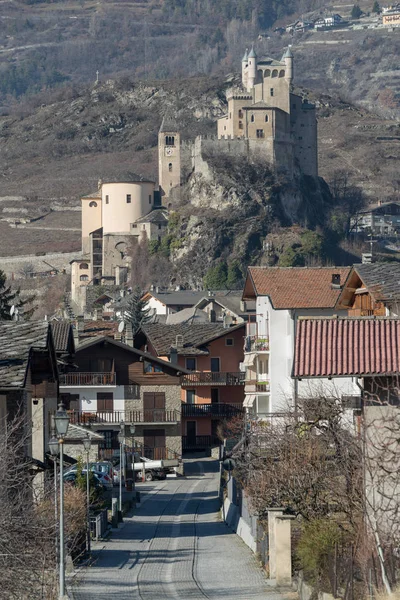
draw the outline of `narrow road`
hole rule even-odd
[[[126,518],[122,528],[114,532],[109,541],[104,542],[104,548],[96,553],[94,565],[78,573],[69,589],[70,596],[75,600],[109,600],[112,593],[119,600],[213,600],[226,598],[238,600],[285,600],[280,594],[268,587],[263,573],[250,549],[219,518],[219,504],[217,495],[218,461],[204,459],[186,462],[188,477],[180,479],[155,482],[132,518]]]

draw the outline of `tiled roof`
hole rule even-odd
[[[178,349],[178,353],[182,355],[208,355],[208,351],[204,346],[209,342],[225,334],[228,334],[240,326],[229,328],[224,327],[222,324],[210,323],[203,323],[185,324],[174,325],[154,324],[146,324],[142,330],[148,338],[159,356],[169,356],[171,346],[176,347],[176,336],[183,336],[183,345]]]
[[[200,309],[195,307],[189,307],[178,312],[167,315],[166,322],[167,325],[186,324],[191,324],[195,323],[202,322],[208,323],[209,321],[207,313]]]
[[[151,212],[136,220],[135,223],[148,223],[146,222],[155,223],[168,223],[168,215],[167,211],[160,209],[155,209],[151,211]]]
[[[176,305],[185,306],[187,307],[196,305],[201,300],[206,297],[213,297],[217,298],[222,302],[222,298],[238,295],[241,299],[241,293],[237,291],[225,290],[205,290],[201,291],[185,290],[178,290],[176,291],[149,291],[148,294],[154,297],[167,306]]]
[[[94,198],[101,199],[102,195],[101,193],[101,189],[99,189],[94,192],[90,194],[84,195],[86,196],[81,196],[81,199],[92,199]]]
[[[137,183],[141,182],[148,183],[154,183],[154,180],[144,177],[143,175],[137,174],[133,172],[127,171],[128,172],[123,172],[115,174],[110,174],[106,176],[102,177],[102,183]]]
[[[99,443],[105,440],[102,434],[89,429],[69,423],[68,430],[65,439],[65,443],[73,443],[82,442],[86,437],[88,435],[92,443]]]
[[[376,300],[400,299],[400,263],[392,262],[386,262],[388,263],[355,264],[354,268],[367,288]]]
[[[71,325],[68,321],[52,321],[51,326],[55,348],[57,352],[62,352],[64,353],[69,351],[69,346],[73,339]]]
[[[88,338],[103,336],[108,336],[113,337],[118,331],[119,322],[115,321],[104,321],[99,320],[95,321],[84,321],[83,330],[79,330],[79,339],[82,340]]]
[[[269,296],[273,306],[276,309],[317,308],[334,308],[341,289],[332,287],[332,275],[336,274],[340,275],[340,282],[342,286],[350,271],[350,267],[320,267],[316,268],[282,267],[249,267],[248,272],[255,292],[249,296],[245,289],[244,297],[265,296]]]
[[[319,377],[366,376],[400,373],[400,320],[385,318],[344,318],[306,319],[300,318],[297,323],[293,377]]]
[[[49,323],[45,321],[33,321],[21,322],[10,321],[6,322],[0,322],[0,387],[23,387],[25,383],[25,378],[28,361],[31,348],[46,349],[48,345]]]

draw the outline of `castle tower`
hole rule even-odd
[[[181,181],[181,159],[180,136],[177,124],[170,118],[164,116],[159,132],[158,142],[159,162],[159,182],[162,204],[166,205],[171,192],[176,187],[175,193],[179,193],[179,188]]]
[[[248,56],[248,60],[247,81],[247,91],[250,92],[253,88],[255,84],[256,79],[257,67],[257,59],[256,54],[253,46]]]
[[[247,75],[248,55],[248,50],[247,47],[244,55],[242,59],[242,84],[247,90]]]
[[[293,63],[293,54],[289,45],[288,48],[283,56],[283,62],[284,60],[286,66],[285,73],[285,78],[288,82],[290,86],[291,85],[293,81],[294,74]]]

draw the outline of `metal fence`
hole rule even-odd
[[[92,539],[98,540],[106,535],[108,528],[108,514],[107,509],[102,509],[99,513],[90,516],[90,523],[91,535]]]

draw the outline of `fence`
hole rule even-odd
[[[99,513],[90,516],[90,525],[91,535],[92,539],[98,540],[106,535],[108,528],[108,518],[107,509],[102,509]]]

